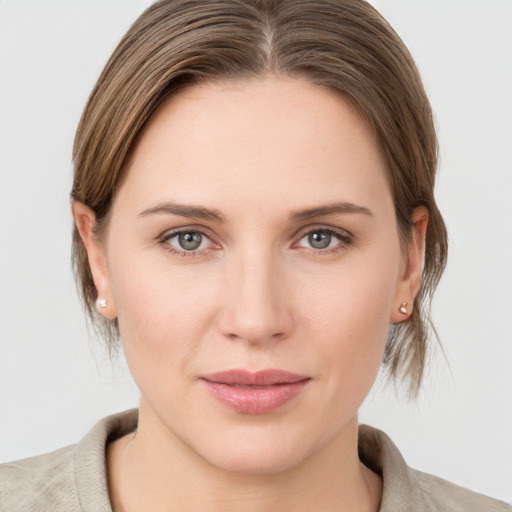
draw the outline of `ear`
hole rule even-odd
[[[94,233],[94,227],[96,224],[96,218],[94,212],[84,204],[78,201],[72,200],[72,211],[73,217],[88,256],[88,260],[96,289],[98,293],[98,299],[97,308],[100,314],[105,317],[111,319],[116,318],[117,314],[111,290],[110,280],[107,269],[106,251],[104,245],[97,238]],[[100,299],[106,299],[106,305],[102,307],[99,303]]]
[[[411,216],[413,224],[407,249],[401,269],[390,318],[390,323],[399,323],[409,318],[412,312],[414,301],[420,288],[425,249],[425,239],[429,216],[428,211],[423,205],[414,209]]]

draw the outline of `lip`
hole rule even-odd
[[[282,370],[270,369],[253,372],[241,369],[235,369],[201,376],[201,380],[210,394],[224,405],[242,414],[256,415],[270,413],[287,403],[300,393],[311,379],[310,377]]]

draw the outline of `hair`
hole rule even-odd
[[[88,206],[96,216],[95,234],[99,237],[105,232],[116,188],[121,185],[129,157],[145,124],[164,101],[184,88],[198,83],[234,79],[248,80],[269,76],[286,76],[299,78],[335,91],[351,104],[367,122],[385,160],[401,243],[405,246],[413,228],[411,213],[417,206],[425,206],[429,213],[424,264],[421,283],[411,316],[406,321],[390,326],[383,364],[388,367],[393,380],[408,380],[410,394],[417,395],[423,377],[430,338],[430,301],[447,262],[447,232],[433,195],[437,167],[438,147],[432,111],[416,66],[404,43],[377,11],[363,0],[161,0],[148,8],[134,23],[120,42],[104,68],[87,102],[77,130],[73,148],[74,176],[71,198]],[[82,300],[92,323],[113,347],[117,346],[119,334],[117,320],[107,320],[97,313],[94,306],[97,295],[84,245],[75,225],[73,236],[72,261]]]

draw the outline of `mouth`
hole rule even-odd
[[[202,376],[201,380],[210,394],[225,406],[239,413],[252,415],[267,414],[285,405],[302,392],[311,379],[310,377],[293,373],[287,371],[274,369],[264,370],[253,373],[245,370],[236,369]]]

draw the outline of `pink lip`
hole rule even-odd
[[[223,404],[240,413],[253,415],[269,413],[285,404],[301,392],[310,379],[309,377],[281,370],[272,369],[259,371],[253,374],[241,368],[207,375],[202,377],[202,381],[210,393]]]

